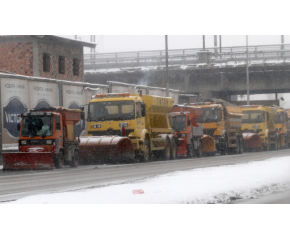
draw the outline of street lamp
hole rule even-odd
[[[247,105],[250,105],[250,101],[249,96],[250,98],[249,93],[249,71],[248,56],[248,35],[246,35],[246,68],[247,84]]]
[[[168,77],[169,79],[168,74],[168,37],[169,36],[165,35],[165,40],[166,56],[166,97],[169,97],[169,81]]]

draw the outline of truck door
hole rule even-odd
[[[63,135],[65,134],[63,130],[63,127],[61,123],[61,116],[55,115],[55,142],[56,140],[55,145],[57,153],[61,147],[62,149],[63,147],[63,140],[65,136]]]
[[[137,102],[136,105],[136,113],[137,125],[137,129],[144,129],[145,127],[145,117],[144,119],[145,115],[144,112],[145,112],[144,110],[145,106],[142,106],[141,102]]]

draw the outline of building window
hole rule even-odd
[[[59,74],[65,74],[65,57],[63,56],[59,56]]]
[[[47,53],[43,53],[43,72],[50,72],[50,55]]]
[[[80,68],[80,60],[78,59],[73,59],[73,75],[75,76],[79,76]]]

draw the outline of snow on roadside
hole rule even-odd
[[[128,183],[81,191],[39,195],[28,197],[9,203],[22,204],[165,204],[188,203],[221,203],[228,202],[233,198],[247,198],[254,197],[277,190],[285,189],[290,187],[290,157],[284,157],[280,158],[274,158],[263,161],[232,165],[174,172],[143,180],[134,181]],[[131,191],[141,189],[145,192],[142,194],[133,194]]]

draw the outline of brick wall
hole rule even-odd
[[[77,47],[69,46],[69,47],[62,45],[61,46],[43,43],[39,43],[39,67],[40,77],[44,77],[63,80],[78,81],[83,81],[83,47]],[[50,72],[43,72],[43,53],[48,53],[50,56]],[[65,73],[60,75],[59,71],[59,56],[65,57]],[[75,58],[79,59],[79,75],[77,76],[73,75],[73,59]]]
[[[0,70],[2,70],[19,74],[24,75],[33,76],[33,44],[30,42],[25,42],[23,43],[0,43]]]

